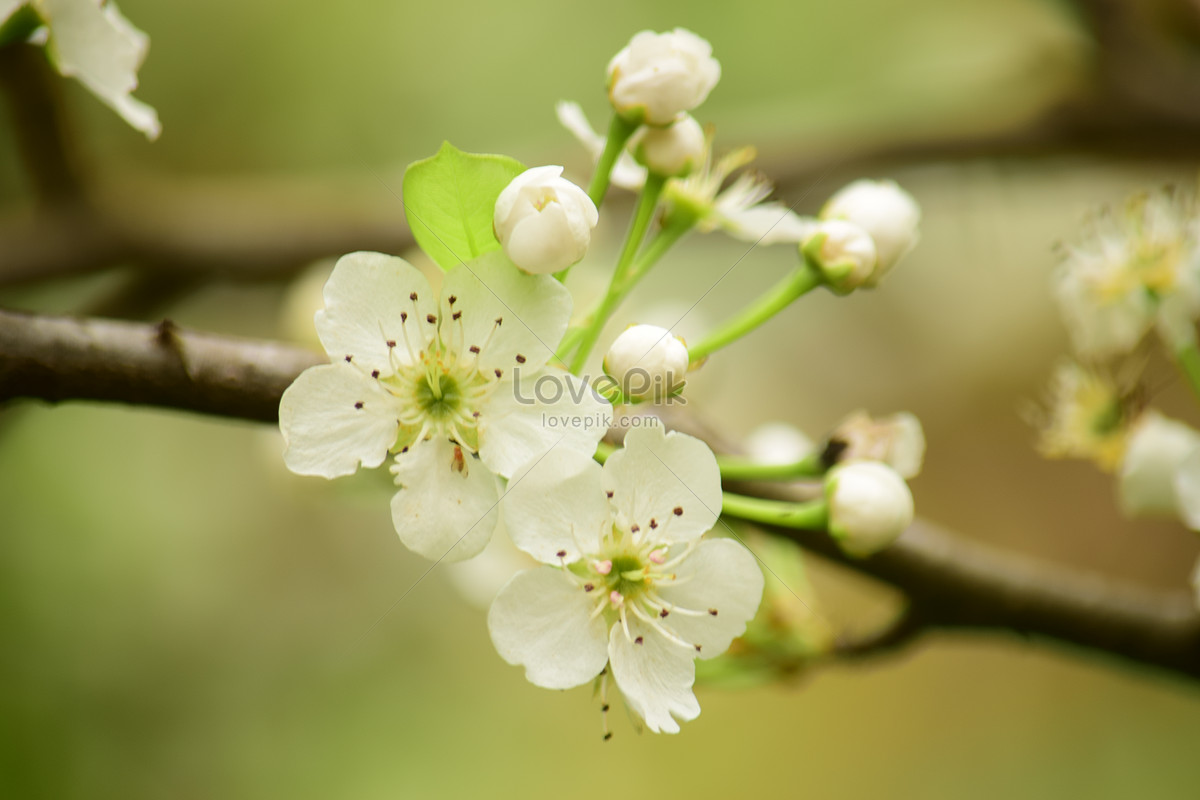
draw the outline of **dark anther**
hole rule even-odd
[[[610,707],[609,704],[603,704],[601,708],[602,713],[606,713],[608,712]]]
[[[380,374],[379,370],[375,369],[377,370],[372,370],[371,374],[373,378],[378,378]]]
[[[460,319],[462,315],[462,311],[455,311],[452,315],[452,319],[456,321]]]
[[[395,348],[396,344],[395,340],[387,340],[386,344],[387,344],[388,348]]]
[[[563,550],[561,550],[556,553],[557,558],[563,558],[567,555],[567,551]]]
[[[418,296],[416,292],[412,292],[410,295],[410,300],[415,302],[418,298]]]
[[[660,615],[660,618],[665,618],[669,615],[669,611],[665,608],[660,611],[659,617]]]
[[[643,643],[643,636],[639,636],[634,639],[634,644],[638,645],[642,645]]]
[[[494,370],[495,375],[498,379],[502,377],[502,370],[498,368]]]
[[[347,354],[344,358],[345,362],[349,363],[352,362],[352,355]]]
[[[476,345],[472,345],[468,348],[470,352],[477,355],[481,352],[479,347]]]
[[[676,506],[673,510],[674,516],[682,516],[683,512],[683,508],[680,506]]]
[[[590,592],[594,590],[595,586],[591,583],[585,583],[584,586],[585,592]]]
[[[718,610],[714,608],[710,608],[708,611],[709,614],[714,617],[718,616]]]
[[[495,323],[497,326],[502,325],[503,318],[502,317],[498,317],[497,319],[496,317]]]
[[[526,357],[518,353],[515,357],[516,362],[521,364],[526,363]]]
[[[355,408],[359,410],[360,410],[364,407],[364,403],[361,401],[359,401],[355,403]]]
[[[603,741],[608,741],[612,738],[613,734],[612,732],[606,732],[603,737]]]
[[[407,319],[407,312],[401,311],[400,316],[403,324],[404,323],[405,323]]]
[[[409,449],[409,446],[405,446],[401,449],[400,453],[403,454],[407,453]]]
[[[694,647],[696,652],[701,652],[702,648],[703,647],[699,644],[695,644]]]
[[[426,318],[427,323],[432,324],[436,323],[436,316],[432,314],[428,314]]]
[[[651,518],[649,522],[650,527],[651,529],[655,529],[657,528],[657,524],[656,519],[652,518]]]
[[[457,301],[457,297],[455,295],[451,295],[448,299],[449,304],[452,305]]]
[[[633,524],[630,528],[630,532],[633,533],[637,533],[640,531],[640,527],[636,524]]]
[[[606,495],[609,499],[613,498],[613,491],[609,490],[610,491],[606,491]]]

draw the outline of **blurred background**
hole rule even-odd
[[[806,214],[853,177],[895,177],[923,206],[922,243],[879,290],[842,299],[818,292],[714,360],[692,383],[692,408],[733,438],[778,419],[818,436],[852,410],[916,412],[930,440],[925,470],[913,485],[919,513],[964,535],[1153,586],[1184,587],[1200,546],[1182,526],[1121,520],[1109,480],[1085,464],[1041,461],[1020,411],[1036,398],[1067,343],[1048,291],[1053,242],[1073,237],[1086,210],[1169,181],[1194,184],[1200,162],[1200,8],[1190,0],[906,0],[756,0],[724,4],[640,0],[576,6],[539,0],[491,3],[233,1],[181,3],[123,0],[121,11],[152,38],[137,96],[159,109],[164,134],[152,145],[73,82],[58,81],[77,164],[114,228],[165,233],[184,245],[116,254],[120,268],[96,272],[87,256],[46,282],[34,275],[0,288],[0,305],[35,310],[170,319],[202,329],[305,341],[327,257],[348,249],[404,249],[407,237],[398,191],[405,163],[432,154],[444,138],[466,150],[503,152],[529,163],[562,163],[579,183],[589,175],[583,153],[553,119],[555,100],[577,99],[599,127],[607,120],[603,68],[636,30],[685,26],[710,39],[725,74],[698,117],[717,126],[719,149],[754,143],[782,198]],[[465,601],[441,566],[400,599],[429,566],[400,545],[390,524],[386,476],[365,475],[331,484],[286,473],[275,428],[169,412],[85,404],[0,408],[0,795],[11,797],[285,797],[717,795],[962,798],[1194,798],[1200,781],[1200,693],[1194,685],[1012,636],[933,636],[896,656],[859,665],[826,664],[780,684],[697,690],[704,713],[677,737],[637,735],[619,714],[607,745],[589,688],[557,693],[534,688],[493,652],[482,611]],[[702,331],[770,285],[795,262],[789,247],[755,248],[715,235],[692,237],[658,268],[614,330],[633,320],[669,324],[690,308],[681,331]],[[812,561],[821,612],[840,626],[869,627],[889,598],[846,588],[844,574]],[[7,110],[0,117],[0,198],[15,219],[36,211]],[[580,299],[600,290],[631,203],[616,194],[598,245],[571,278]],[[281,250],[305,253],[256,270],[221,260],[222,248],[249,247],[265,225]],[[1200,420],[1167,365],[1157,364],[1156,405],[1194,423]],[[43,237],[76,244],[91,234],[64,224]],[[321,253],[322,225],[341,231]]]

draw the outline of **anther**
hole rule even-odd
[[[418,297],[417,293],[415,291],[411,293],[410,294],[410,300],[415,302],[416,300],[417,302]]]
[[[344,358],[344,360],[348,363],[352,362],[352,355],[347,354]]]
[[[642,645],[643,643],[643,636],[639,636],[634,639],[634,644],[637,645]]]
[[[502,376],[502,370],[498,368],[494,369],[494,373],[497,378],[501,378]]]
[[[586,592],[592,592],[595,588],[594,584],[590,583],[585,583],[583,587]]]
[[[615,590],[610,591],[609,599],[614,607],[619,606],[623,603],[624,599],[623,595],[619,592]]]
[[[602,713],[606,713],[608,712],[610,707],[609,704],[603,704],[601,708]]]
[[[718,616],[718,610],[715,608],[711,608],[707,610],[709,614],[714,617]]]
[[[479,355],[481,349],[476,345],[472,345],[467,349],[473,354]]]
[[[613,734],[611,731],[610,732],[606,732],[603,737],[603,741],[608,741],[612,738]]]
[[[635,523],[635,524],[631,525],[630,530],[631,533],[637,533],[640,531],[640,527]]]
[[[649,522],[649,525],[651,529],[656,529],[658,525],[658,524],[656,520],[657,519],[651,518]]]
[[[457,301],[457,297],[455,295],[451,295],[448,299],[449,304],[452,305]]]
[[[676,506],[673,510],[673,514],[676,516],[682,516],[683,512],[683,508],[680,506]]]
[[[654,563],[660,565],[665,563],[667,552],[665,548],[660,548],[649,553],[649,560]]]
[[[612,499],[614,494],[613,491],[609,490],[606,493],[607,498]]]
[[[396,344],[395,340],[387,340],[386,343],[388,348],[395,348]]]
[[[437,319],[435,315],[431,314],[427,314],[426,319],[427,323],[432,324],[436,323]]]
[[[593,569],[599,574],[606,575],[610,573],[612,569],[612,560],[605,560],[603,561],[593,561],[592,564]]]
[[[377,370],[372,370],[371,376],[377,380],[380,374],[380,371],[376,369]]]
[[[461,311],[455,311],[452,315],[452,319],[456,321],[460,319],[461,319],[462,313]]]
[[[502,325],[503,319],[502,317],[497,317],[494,323],[498,326]]]
[[[701,652],[702,648],[703,647],[699,644],[695,644],[694,647],[696,652]]]
[[[560,550],[555,554],[559,558],[565,558],[567,554],[567,550]]]
[[[518,353],[515,357],[516,362],[521,364],[526,363],[526,357]]]
[[[660,612],[659,614],[660,618],[665,618],[669,615],[669,611],[665,608],[663,608]]]
[[[403,311],[401,311],[400,315],[402,323],[406,323],[407,319],[407,312]]]
[[[359,401],[355,403],[355,408],[359,410],[363,409],[364,405],[363,401]]]

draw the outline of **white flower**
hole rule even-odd
[[[122,16],[115,3],[102,0],[31,0],[27,3],[7,1],[0,4],[0,24],[22,5],[28,5],[46,24],[45,32],[34,36],[34,40],[45,44],[50,60],[62,75],[76,78],[98,98],[115,111],[127,122],[152,140],[162,131],[154,108],[132,98],[131,93],[138,87],[137,72],[144,59],[149,45],[149,38]]]
[[[904,480],[896,471],[882,463],[861,461],[837,466],[826,475],[825,492],[829,508],[829,531],[846,553],[858,557],[868,556],[890,545],[912,523],[914,512],[913,496]]]
[[[811,455],[817,448],[813,440],[796,427],[780,422],[769,422],[755,428],[746,438],[745,443],[748,457],[756,463],[771,465],[780,465],[793,464]]]
[[[554,273],[577,263],[586,254],[591,238],[591,232],[598,222],[598,212],[595,205],[583,190],[561,176],[562,166],[544,166],[527,170],[513,179],[498,197],[495,204],[493,224],[495,233],[505,252],[516,265],[527,272],[538,274]]]
[[[563,689],[587,683],[608,666],[628,704],[653,732],[678,732],[678,722],[695,718],[701,711],[692,690],[696,659],[720,655],[754,615],[763,592],[763,576],[753,556],[741,545],[729,539],[700,540],[716,521],[721,507],[720,475],[713,454],[701,441],[656,427],[630,430],[625,448],[610,456],[603,468],[591,460],[557,449],[511,481],[501,507],[514,543],[546,565],[518,574],[498,595],[489,614],[489,629],[498,652],[508,663],[525,666],[527,680],[544,688]]]
[[[1053,459],[1074,458],[1090,460],[1107,473],[1114,471],[1121,462],[1132,425],[1140,413],[1135,393],[1123,387],[1115,378],[1088,369],[1074,362],[1065,362],[1057,367],[1052,379],[1045,411],[1035,414],[1034,422],[1040,430],[1038,449],[1044,457]]]
[[[1200,532],[1200,448],[1193,448],[1182,460],[1174,474],[1173,485],[1178,514],[1185,525],[1192,530]]]
[[[673,31],[659,34],[648,30],[635,34],[628,45],[615,55],[608,65],[608,89],[610,100],[616,112],[631,120],[652,125],[669,125],[680,113],[692,110],[703,102],[720,79],[720,64],[711,57],[712,47],[707,41],[688,30],[677,28]]]
[[[840,294],[847,294],[864,285],[874,285],[878,262],[874,240],[864,229],[854,223],[839,219],[821,221],[802,247],[805,255],[821,272],[828,287]]]
[[[294,473],[332,478],[382,464],[391,450],[396,453],[392,470],[401,488],[392,501],[393,522],[404,544],[425,557],[459,560],[481,551],[496,525],[499,480],[552,448],[591,456],[604,430],[607,406],[583,381],[546,365],[570,318],[568,290],[550,276],[529,276],[518,271],[497,251],[447,272],[439,302],[421,272],[401,259],[376,253],[353,253],[339,260],[324,290],[325,308],[316,315],[317,332],[333,363],[306,369],[284,393],[280,407],[280,426],[286,445],[284,461]],[[588,418],[592,425],[548,426],[547,416]],[[561,391],[549,399],[545,381],[553,381]]]
[[[692,116],[683,113],[674,123],[664,127],[642,127],[629,144],[637,161],[654,174],[667,177],[684,177],[704,162],[707,150],[707,142],[704,130]]]
[[[1194,569],[1191,580],[1191,584],[1193,589],[1197,606],[1200,607],[1200,560],[1198,560]]]
[[[1055,294],[1076,350],[1083,358],[1100,359],[1130,352],[1156,324],[1169,348],[1174,349],[1194,336],[1194,321],[1200,310],[1200,216],[1194,196],[1183,192],[1167,190],[1134,195],[1119,214],[1105,210],[1091,220],[1080,243],[1063,248],[1063,258],[1055,274]]]
[[[556,114],[561,124],[581,142],[591,157],[593,163],[598,162],[605,148],[606,138],[595,131],[587,119],[581,107],[575,102],[560,101],[556,106]],[[611,184],[630,191],[639,191],[646,181],[646,169],[637,163],[632,154],[627,147],[622,150],[614,164],[610,177]]]
[[[1200,444],[1200,434],[1184,423],[1169,419],[1153,410],[1143,413],[1131,432],[1120,467],[1118,482],[1118,495],[1123,512],[1129,516],[1148,515],[1180,515],[1180,505],[1176,490],[1176,477],[1182,464]]]
[[[617,382],[624,396],[631,399],[664,399],[681,391],[689,363],[689,355],[685,344],[668,330],[654,325],[631,325],[615,339],[604,358],[603,365],[605,373]]]
[[[780,202],[764,202],[774,189],[768,179],[745,170],[722,192],[722,186],[731,173],[753,161],[755,154],[753,147],[742,148],[725,155],[714,164],[710,139],[703,166],[685,178],[668,180],[663,195],[668,205],[666,215],[668,222],[673,214],[680,213],[695,219],[698,230],[708,232],[719,228],[738,239],[759,244],[798,243],[807,239],[815,229],[815,221],[802,218]]]
[[[893,181],[864,180],[856,181],[842,188],[827,201],[820,214],[822,220],[842,219],[854,223],[866,231],[874,241],[878,262],[875,270],[865,282],[865,286],[873,286],[906,254],[915,246],[919,236],[920,208],[912,197]]]
[[[839,424],[830,436],[830,446],[838,451],[835,460],[839,462],[862,461],[877,461],[889,466],[905,479],[911,479],[920,473],[926,449],[926,442],[922,426],[918,418],[911,413],[903,412],[880,418],[873,418],[864,411],[858,411],[850,415]]]

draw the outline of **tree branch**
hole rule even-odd
[[[906,594],[910,608],[895,629],[881,633],[876,642],[842,643],[848,656],[901,647],[924,630],[1005,630],[1077,647],[1132,663],[1156,667],[1195,679],[1200,677],[1200,615],[1187,591],[1159,592],[964,539],[923,521],[914,524],[892,547],[866,560],[848,559],[826,533],[776,529],[772,532],[792,538],[811,550],[895,586]],[[276,343],[236,339],[181,330],[167,322],[157,325],[50,317],[0,311],[0,401],[24,397],[56,402],[75,399],[111,401],[173,408],[232,418],[274,422],[281,393],[302,369],[324,360],[311,351]],[[755,484],[756,495],[784,500],[804,496],[803,487]]]

